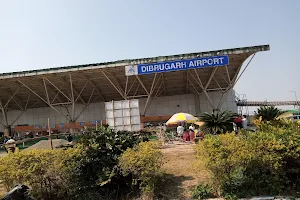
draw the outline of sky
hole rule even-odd
[[[264,101],[279,100],[295,100],[295,95],[292,91],[296,91],[298,99],[300,99],[300,81],[298,81],[300,70],[299,62],[300,58],[300,1],[296,0],[248,0],[205,0],[147,0],[116,0],[112,1],[92,0],[0,0],[0,73],[18,71],[113,61],[120,60],[206,51],[269,44],[271,50],[257,54],[235,87],[236,93],[245,94],[248,100]]]

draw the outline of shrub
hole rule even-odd
[[[202,128],[205,133],[210,134],[217,134],[229,132],[233,131],[233,118],[237,115],[230,111],[225,111],[223,112],[218,112],[210,114],[209,113],[205,113],[200,116],[200,120],[205,123],[204,124]]]
[[[300,163],[300,130],[294,130],[291,128],[277,128],[270,125],[266,125],[265,130],[254,133],[244,132],[236,137],[234,134],[224,134],[216,136],[209,136],[202,142],[197,145],[197,155],[199,159],[211,172],[213,185],[218,192],[223,195],[241,197],[256,195],[275,195],[287,193],[294,193],[300,189],[300,184],[299,180],[300,174],[300,169],[297,167]]]
[[[85,134],[80,137],[77,145],[73,148],[69,148],[65,150],[34,150],[11,153],[4,157],[0,158],[0,177],[8,190],[12,188],[17,183],[27,184],[32,190],[32,195],[38,199],[118,199],[129,191],[132,180],[131,176],[123,176],[120,171],[119,166],[119,158],[126,149],[132,147],[143,139],[137,134],[130,132],[114,132],[107,128],[102,128],[98,131],[93,131],[89,134]]]
[[[62,168],[64,161],[73,156],[80,155],[80,151],[77,149],[65,150],[67,151],[59,150],[34,150],[11,153],[4,157],[0,158],[0,175],[1,179],[7,190],[9,190],[14,187],[18,183],[22,183],[27,185],[32,188],[32,194],[38,199],[62,199],[68,196],[68,188],[67,184],[64,184],[64,176]]]
[[[152,142],[144,142],[140,143],[134,147],[126,150],[122,155],[120,159],[120,165],[123,175],[133,174],[133,181],[135,184],[139,184],[142,190],[145,195],[152,195],[159,176],[161,175],[162,156],[162,152],[159,148],[161,147],[161,143],[157,141],[156,142],[150,141]]]
[[[211,186],[207,184],[200,184],[196,185],[192,193],[192,198],[194,199],[199,199],[197,200],[204,199],[210,198],[215,196],[213,194],[213,190],[212,186]]]
[[[262,106],[258,109],[256,117],[258,118],[261,117],[262,119],[262,121],[273,121],[282,114],[285,112],[273,106]]]
[[[133,132],[129,132],[123,131],[115,132],[108,128],[100,127],[98,131],[93,130],[90,134],[86,134],[81,137],[78,142],[84,150],[80,158],[74,161],[75,165],[70,172],[73,180],[72,187],[75,195],[77,199],[86,199],[88,193],[89,194],[93,195],[97,194],[109,196],[117,195],[117,196],[112,197],[116,199],[118,195],[122,195],[122,192],[126,192],[130,189],[131,177],[122,175],[118,166],[119,158],[126,149],[132,147],[142,141],[144,139],[140,135]],[[120,192],[120,187],[123,190]]]

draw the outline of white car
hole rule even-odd
[[[286,118],[289,119],[293,121],[297,121],[300,120],[300,115],[292,115],[294,116],[290,116]]]

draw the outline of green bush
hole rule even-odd
[[[233,120],[236,115],[236,114],[230,111],[222,111],[224,112],[205,113],[204,113],[199,117],[200,119],[200,121],[204,122],[204,124],[201,128],[202,132],[203,132],[206,134],[219,134],[233,131]]]
[[[161,151],[159,148],[161,147],[161,143],[157,141],[151,141],[149,142],[144,142],[140,143],[134,147],[126,150],[122,155],[120,159],[120,165],[123,175],[132,174],[134,183],[139,185],[145,195],[152,195],[159,176],[161,175],[162,157],[163,156]]]
[[[80,149],[71,149],[66,151],[60,150],[34,150],[11,153],[4,157],[0,158],[0,175],[2,182],[6,188],[8,190],[12,189],[17,183],[25,184],[31,187],[33,196],[34,196],[38,199],[64,199],[68,194],[69,188],[66,180],[65,171],[66,166],[64,165],[64,161],[72,157],[80,155],[81,153]]]
[[[28,185],[32,190],[33,196],[38,199],[84,199],[88,200],[99,199],[119,199],[132,191],[131,185],[132,181],[131,173],[127,176],[123,176],[120,171],[119,164],[119,159],[123,152],[137,144],[145,138],[136,133],[130,132],[114,132],[107,128],[102,128],[98,131],[93,131],[80,137],[77,145],[73,148],[69,148],[65,150],[35,150],[10,153],[6,156],[0,158],[0,178],[8,190],[12,188],[17,183],[22,183]]]
[[[192,198],[195,199],[199,199],[197,200],[210,198],[214,197],[213,193],[213,189],[212,186],[211,186],[207,184],[199,184],[197,185],[196,185],[192,193]]]
[[[216,190],[223,195],[241,197],[257,195],[266,195],[293,194],[300,190],[300,168],[298,167],[300,163],[300,130],[288,127],[277,128],[269,125],[264,125],[263,130],[256,133],[252,133],[244,132],[236,137],[235,134],[224,134],[216,136],[209,136],[202,142],[197,145],[197,155],[200,163],[204,164],[211,172],[213,184]]]
[[[117,195],[112,198],[119,198],[118,195],[123,195],[122,192],[130,192],[131,177],[122,175],[118,166],[119,158],[126,149],[132,147],[145,139],[136,133],[123,131],[115,132],[108,128],[100,127],[98,131],[93,131],[89,134],[82,135],[78,142],[84,150],[79,160],[71,161],[76,163],[70,172],[73,180],[72,186],[76,199],[86,199],[88,194],[89,195],[99,194],[112,196]],[[120,192],[120,188],[124,189]]]

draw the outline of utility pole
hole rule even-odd
[[[53,146],[51,133],[50,120],[50,118],[48,118],[48,126],[49,136],[50,146],[53,151]]]

